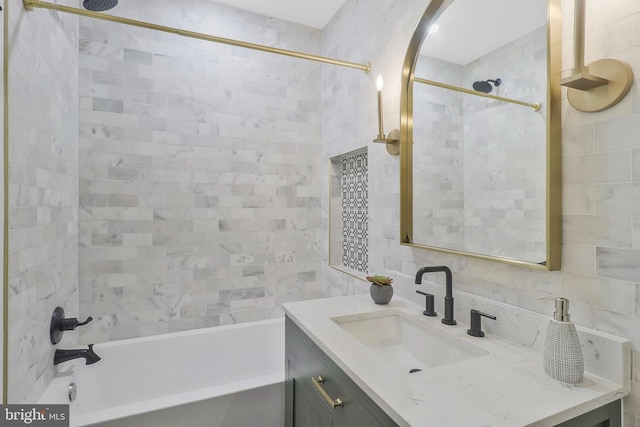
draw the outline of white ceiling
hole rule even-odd
[[[429,35],[424,43],[421,54],[454,63],[464,65],[546,24],[546,1],[538,0],[455,0],[443,13],[437,21],[441,29],[437,33]],[[322,29],[346,0],[214,0],[217,2],[252,12]],[[424,0],[426,10],[429,0]]]
[[[346,0],[214,0],[218,3],[224,4],[260,14],[285,20],[321,29],[324,27]]]
[[[428,35],[422,47],[421,54],[457,64],[464,65],[495,50],[500,47],[537,29],[547,24],[547,2],[539,0],[455,0],[442,14],[437,21],[440,28],[438,32]]]

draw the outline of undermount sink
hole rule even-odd
[[[345,331],[372,350],[375,355],[381,357],[404,370],[431,368],[489,354],[484,350],[469,344],[456,337],[437,330],[412,318],[402,311],[392,309],[382,311],[336,317],[330,319]]]

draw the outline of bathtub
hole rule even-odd
[[[275,319],[143,338],[123,340],[95,345],[94,351],[103,359],[96,364],[85,366],[82,359],[59,364],[58,374],[38,402],[44,404],[68,403],[68,388],[71,383],[76,383],[77,396],[70,406],[70,423],[72,427],[92,425],[107,427],[200,427],[245,427],[249,426],[280,427],[284,426],[284,319]]]

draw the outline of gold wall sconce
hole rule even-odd
[[[379,143],[386,143],[387,152],[392,155],[398,155],[400,152],[400,143],[399,145],[400,132],[397,128],[390,131],[388,136],[385,136],[384,131],[382,101],[382,91],[384,83],[382,75],[378,75],[376,82],[377,94],[378,120],[378,135],[372,142]]]
[[[634,76],[631,67],[627,64],[615,59],[603,59],[592,62],[588,66],[584,64],[585,24],[585,0],[575,0],[574,21],[574,66],[571,76],[561,79],[561,85],[568,87],[567,94],[568,101],[575,109],[585,112],[598,112],[614,106],[628,94],[633,83]]]

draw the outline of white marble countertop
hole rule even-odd
[[[328,356],[400,426],[503,427],[552,426],[628,395],[628,385],[614,383],[587,373],[583,383],[574,386],[557,381],[545,374],[541,354],[488,334],[483,338],[475,338],[466,334],[469,325],[459,319],[456,326],[442,325],[440,317],[426,317],[422,315],[422,308],[407,300],[397,297],[387,306],[373,304],[368,294],[344,297],[288,303],[283,305],[284,311]],[[385,310],[399,310],[416,320],[485,350],[488,354],[412,373],[399,371],[393,360],[384,360],[332,321],[333,317]]]

